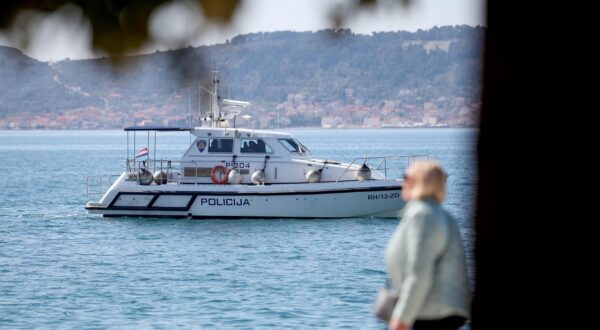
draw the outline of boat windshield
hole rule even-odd
[[[296,140],[294,140],[300,147],[303,153],[311,154],[310,150],[304,145],[298,141]]]
[[[295,152],[301,154],[306,153],[310,153],[310,151],[306,147],[296,140],[294,139],[279,139],[279,141],[289,152],[293,153]]]

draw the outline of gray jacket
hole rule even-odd
[[[431,199],[409,201],[401,212],[401,221],[389,242],[385,254],[388,274],[393,286],[399,291],[399,298],[392,316],[403,322],[412,325],[416,319],[424,320],[438,319],[453,315],[462,316],[466,318],[470,317],[469,309],[471,296],[467,278],[465,254],[458,225],[442,208],[437,202]]]

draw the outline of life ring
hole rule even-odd
[[[222,165],[215,165],[211,170],[211,179],[214,184],[223,184],[227,182],[228,178],[228,175],[229,169]]]

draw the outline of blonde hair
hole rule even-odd
[[[412,183],[410,192],[411,198],[416,199],[432,198],[441,203],[444,199],[446,194],[446,187],[445,187],[447,175],[436,161],[428,160],[417,160],[410,164],[406,172]]]

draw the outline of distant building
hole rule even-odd
[[[352,88],[346,88],[345,91],[345,97],[348,99],[352,99],[354,95],[354,89]]]
[[[377,128],[381,127],[382,123],[379,116],[378,115],[376,116],[372,116],[364,119],[363,122],[363,127],[368,128]]]
[[[411,92],[410,89],[402,88],[400,90],[399,88],[398,96],[401,97],[409,96]]]
[[[321,123],[321,127],[326,128],[339,128],[337,127],[343,126],[343,119],[339,117],[323,117]]]
[[[423,119],[423,124],[428,125],[434,125],[438,124],[438,118],[434,116],[424,116]]]

